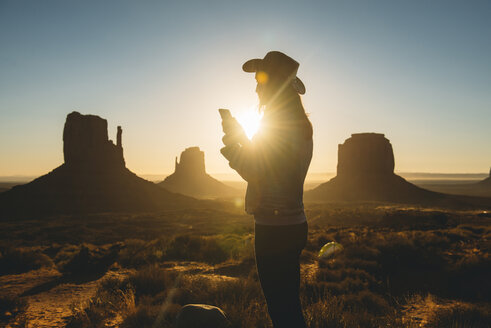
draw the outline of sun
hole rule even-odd
[[[259,128],[261,119],[263,114],[258,112],[257,108],[252,107],[241,111],[237,114],[236,118],[237,120],[243,128],[248,138],[251,139],[255,135]]]

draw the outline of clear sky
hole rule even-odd
[[[205,151],[207,172],[231,172],[225,160],[220,156],[221,128],[217,107],[230,108],[235,114],[257,104],[254,76],[241,71],[242,63],[251,58],[263,57],[269,49],[283,51],[300,62],[298,76],[304,81],[307,90],[303,100],[314,126],[314,155],[310,172],[335,172],[337,160],[337,146],[354,132],[383,132],[393,145],[396,161],[396,171],[415,172],[487,172],[491,164],[491,1],[362,1],[154,1],[49,1],[0,0],[0,175],[36,175],[45,173],[63,163],[62,132],[66,115],[73,110],[98,115],[108,120],[110,137],[114,140],[117,125],[123,126],[123,143],[127,167],[139,174],[172,173],[176,155],[189,146],[199,146]]]

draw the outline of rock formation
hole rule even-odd
[[[226,198],[240,195],[239,191],[226,185],[207,174],[205,168],[204,152],[197,147],[188,147],[181,154],[179,163],[176,156],[175,163],[175,172],[158,185],[173,192],[199,198]]]
[[[179,163],[176,156],[175,163],[175,175],[198,176],[206,175],[204,155],[204,152],[199,149],[199,147],[190,147],[185,149],[181,154]]]
[[[490,169],[489,176],[485,179],[479,182],[478,185],[483,188],[491,188],[491,167]]]
[[[353,135],[342,144],[338,145],[338,155],[337,176],[344,178],[373,175],[380,176],[388,176],[394,174],[394,158],[392,146],[389,141],[383,134],[373,133],[361,133]]]
[[[125,165],[121,143],[122,128],[118,125],[118,132],[117,136],[118,144],[114,145],[112,141],[108,139],[107,120],[94,115],[83,115],[77,112],[71,112],[67,117],[64,128],[63,135],[64,148],[63,146],[65,165],[73,167],[90,167],[94,168],[109,167],[124,167]]]
[[[0,217],[17,216],[32,216],[79,213],[153,211],[186,206],[189,207],[198,204],[197,200],[185,196],[172,193],[157,186],[153,183],[137,176],[125,167],[122,144],[122,128],[118,127],[117,138],[117,145],[108,139],[107,124],[106,120],[94,115],[83,115],[77,112],[71,112],[67,117],[63,133],[63,147],[65,163],[47,174],[38,178],[27,184],[16,186],[9,190],[0,194]]]
[[[310,201],[384,201],[406,203],[425,203],[434,201],[440,198],[440,194],[417,187],[394,173],[394,158],[392,146],[383,134],[373,133],[354,134],[338,147],[338,155],[337,176],[325,183],[312,190],[305,192],[305,200]]]

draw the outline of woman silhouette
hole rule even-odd
[[[296,76],[299,65],[295,60],[278,51],[271,51],[262,59],[253,59],[246,62],[242,67],[245,72],[254,72],[257,83],[256,91],[264,113],[259,131],[250,142],[246,137],[242,128],[232,116],[224,116],[222,123],[224,134],[223,141],[226,146],[220,150],[229,161],[229,165],[239,173],[248,183],[246,195],[246,211],[255,217],[255,250],[257,270],[274,328],[291,327],[305,327],[299,296],[300,274],[299,258],[307,238],[307,224],[303,204],[303,185],[312,155],[312,126],[305,112],[299,94],[305,94],[305,86]]]

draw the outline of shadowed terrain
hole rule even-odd
[[[176,210],[153,214],[113,214],[58,216],[20,221],[11,220],[0,222],[0,299],[1,307],[0,324],[20,326],[23,321],[35,326],[50,323],[54,327],[153,327],[157,322],[160,327],[174,327],[175,318],[181,306],[191,303],[212,304],[224,309],[234,327],[271,327],[255,269],[253,253],[253,221],[241,208],[224,210]],[[350,327],[487,327],[491,324],[489,290],[490,262],[488,241],[490,237],[489,218],[479,211],[459,211],[401,207],[388,204],[364,203],[335,203],[306,205],[309,224],[308,242],[301,258],[301,297],[308,328]],[[344,245],[344,251],[331,258],[322,260],[317,257],[320,248],[332,240]]]

